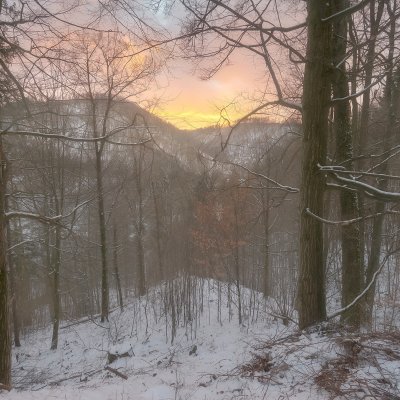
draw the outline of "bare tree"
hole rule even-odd
[[[94,139],[101,139],[94,142],[97,202],[99,223],[102,273],[102,282],[101,321],[108,319],[109,307],[109,296],[107,242],[107,236],[104,179],[104,161],[107,142],[111,144],[117,144],[111,136],[124,131],[131,132],[137,124],[137,117],[131,116],[129,120],[118,118],[115,113],[115,106],[129,96],[133,97],[138,96],[145,90],[149,78],[154,75],[155,65],[153,59],[135,55],[131,50],[131,44],[119,33],[101,33],[90,36],[78,36],[69,51],[76,59],[71,80],[76,85],[74,88],[75,96],[88,103],[81,103],[88,109],[90,117],[87,123],[88,134]],[[121,145],[130,143],[121,141]]]

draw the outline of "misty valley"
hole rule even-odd
[[[0,398],[7,400],[71,399],[96,400],[365,399],[400,400],[400,252],[399,219],[400,185],[399,141],[400,113],[400,4],[398,0],[280,0],[204,0],[134,0],[20,1],[0,1]]]

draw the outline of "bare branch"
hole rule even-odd
[[[117,131],[114,130],[103,136],[92,138],[73,137],[59,134],[48,134],[39,132],[29,131],[4,131],[0,134],[11,135],[16,135],[25,136],[38,137],[46,139],[57,139],[75,142],[83,142],[85,143],[106,141],[111,143],[109,138],[119,132],[123,131],[126,128]],[[130,146],[137,145],[141,145],[151,141],[151,139],[147,139],[142,141],[134,143],[132,142],[125,144]],[[121,145],[126,143],[118,142],[114,143]]]
[[[223,152],[226,148],[234,131],[240,124],[267,107],[276,105],[285,107],[293,109],[302,113],[302,106],[282,99],[277,99],[279,100],[269,101],[260,105],[244,116],[238,120],[237,120],[235,124],[231,129],[225,142],[221,146],[221,152]]]
[[[374,283],[385,265],[389,257],[393,254],[399,250],[397,249],[393,251],[386,255],[384,259],[379,267],[375,272],[372,277],[371,280],[362,292],[351,302],[346,306],[329,315],[328,315],[326,319],[329,320],[334,318],[344,313],[350,309],[360,301],[368,292],[371,288]]]
[[[306,214],[309,215],[314,218],[323,223],[331,225],[338,225],[345,226],[365,220],[374,218],[379,216],[391,214],[398,215],[400,215],[400,211],[390,210],[381,213],[377,213],[348,220],[336,221],[329,220],[321,217],[311,212],[309,208],[306,208],[305,211]]]
[[[20,211],[11,211],[13,212],[9,212],[5,213],[5,217],[8,219],[16,218],[20,218],[29,219],[41,222],[41,223],[50,224],[58,224],[62,218],[62,216],[60,215],[52,217],[45,216],[38,214]]]
[[[217,163],[232,165],[241,168],[250,174],[254,176],[258,177],[271,183],[275,185],[274,189],[280,190],[291,193],[298,193],[299,189],[297,188],[281,184],[275,180],[265,175],[251,170],[245,166],[229,161],[217,161],[213,159],[214,162],[219,162]]]
[[[390,202],[400,202],[400,192],[390,192],[381,190],[373,186],[366,183],[355,180],[342,177],[336,173],[332,173],[331,176],[336,180],[344,185],[344,186],[352,188],[365,193],[374,198],[381,201]]]
[[[345,9],[340,11],[325,18],[321,18],[323,22],[331,22],[354,13],[360,10],[370,3],[370,0],[362,0],[361,2]]]

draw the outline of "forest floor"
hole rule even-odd
[[[13,353],[13,374],[14,390],[0,395],[3,400],[42,400],[53,399],[76,400],[155,400],[302,399],[400,399],[400,333],[376,333],[354,335],[341,332],[331,326],[317,329],[313,332],[298,332],[294,325],[287,327],[270,316],[267,309],[257,311],[257,321],[250,322],[249,315],[239,327],[236,313],[229,318],[227,299],[217,293],[217,282],[206,280],[207,289],[202,296],[203,309],[189,325],[177,327],[173,343],[171,343],[171,320],[162,313],[161,298],[154,289],[150,297],[128,304],[122,313],[118,309],[112,312],[108,323],[102,324],[95,320],[83,320],[67,324],[61,329],[58,350],[50,351],[51,328],[38,330],[23,337],[22,346]]]

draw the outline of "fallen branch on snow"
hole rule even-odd
[[[106,370],[111,372],[125,380],[129,379],[128,378],[128,376],[122,373],[115,369],[108,366],[106,366],[105,369]]]

